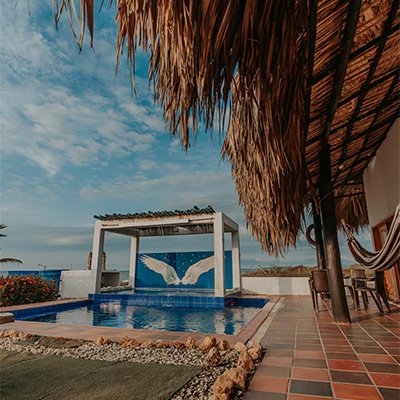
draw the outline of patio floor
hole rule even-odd
[[[338,325],[333,323],[331,313],[326,304],[320,304],[320,312],[314,313],[310,296],[291,296],[285,298],[282,309],[276,315],[262,341],[267,350],[267,354],[258,368],[245,396],[245,400],[361,399],[366,400],[382,399],[387,400],[400,400],[400,308],[392,306],[392,314],[380,314],[375,305],[370,303],[368,310],[351,310],[352,325]],[[348,299],[350,308],[353,303]]]

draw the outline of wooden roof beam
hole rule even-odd
[[[347,67],[352,46],[357,27],[360,12],[361,0],[354,0],[349,1],[347,17],[339,52],[338,55],[338,60],[335,72],[329,105],[326,114],[325,125],[322,134],[322,141],[323,147],[329,145],[328,138],[333,120],[338,106],[345,78]]]
[[[386,34],[381,34],[381,35],[373,39],[350,54],[349,61],[351,61],[358,57],[372,48],[377,45],[379,45],[382,40],[386,39]],[[313,85],[316,85],[334,71],[335,67],[334,65],[330,65],[329,67],[319,73],[315,76],[313,81]],[[399,28],[398,24],[397,24],[391,28],[388,35],[389,36],[396,32]]]
[[[370,128],[371,128],[379,117],[381,113],[384,109],[386,100],[390,99],[395,88],[397,84],[397,80],[396,77],[395,77],[386,94],[383,100],[379,105],[376,111],[374,118],[369,127]],[[350,179],[351,175],[352,172],[354,168],[362,154],[367,148],[369,140],[369,136],[365,134],[362,146],[356,158],[353,163],[351,168],[348,173],[346,178],[344,184]],[[390,123],[389,127],[389,129],[391,125]]]
[[[355,98],[359,97],[364,91],[368,91],[392,78],[398,72],[397,68],[391,71],[380,78],[375,80],[371,84],[368,88],[363,88],[350,95],[346,98],[342,100],[338,103],[338,108],[342,107],[344,105]],[[310,118],[310,123],[315,122],[315,121],[320,119],[324,116],[325,112],[324,111]]]
[[[383,31],[384,39],[380,42],[373,60],[369,69],[367,77],[363,84],[362,89],[367,89],[369,88],[381,58],[386,45],[387,40],[389,31],[395,19],[398,7],[397,1],[393,1],[392,6],[387,19],[386,19]],[[363,90],[357,100],[356,106],[353,111],[351,119],[347,125],[345,139],[343,145],[340,159],[343,160],[347,151],[348,147],[348,140],[351,134],[355,123],[363,104],[365,97],[369,90]],[[334,179],[338,176],[337,172],[333,178]]]

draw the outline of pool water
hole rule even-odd
[[[24,320],[31,321],[56,323],[113,327],[123,328],[148,329],[184,332],[198,332],[220,334],[238,334],[247,323],[259,312],[261,308],[249,307],[228,307],[220,309],[179,308],[167,307],[153,307],[129,305],[118,302],[92,303],[86,306],[60,312],[24,318]]]

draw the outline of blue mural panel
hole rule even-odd
[[[178,253],[147,253],[138,255],[135,287],[140,288],[164,288],[168,287],[177,288],[214,289],[214,252],[180,252]],[[231,251],[225,251],[225,271],[226,289],[232,289],[232,255]]]

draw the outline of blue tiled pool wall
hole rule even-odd
[[[51,314],[64,311],[87,306],[91,304],[93,300],[87,299],[89,300],[79,300],[72,302],[57,304],[53,305],[41,306],[30,308],[21,309],[12,311],[14,315],[15,319],[25,319],[34,316]]]
[[[155,306],[166,307],[189,308],[224,308],[225,302],[223,297],[205,296],[187,296],[175,295],[171,296],[155,295],[148,294],[144,295],[104,294],[90,294],[89,297],[93,302],[98,303],[117,301],[123,304],[141,306]]]
[[[203,259],[213,256],[214,252],[182,252],[160,253],[147,253],[138,255],[136,275],[135,288],[183,288],[210,289],[214,289],[214,268],[202,274],[194,285],[188,284],[168,285],[160,274],[151,270],[145,265],[141,259],[142,256],[147,256],[164,262],[174,268],[180,280],[182,280],[190,266]],[[232,251],[225,251],[225,286],[228,290],[233,288],[232,271]]]
[[[59,289],[62,270],[46,270],[42,271],[32,270],[22,270],[20,271],[8,271],[9,276],[10,275],[17,275],[19,276],[24,275],[28,275],[41,276],[46,280],[50,281],[54,281],[56,292],[59,293]]]
[[[268,301],[268,299],[258,298],[219,297],[209,296],[187,296],[175,295],[171,296],[149,295],[143,295],[105,294],[92,294],[88,296],[93,302],[98,303],[110,302],[114,301],[129,305],[144,306],[176,307],[179,308],[213,308],[236,307],[251,307],[262,308]]]

